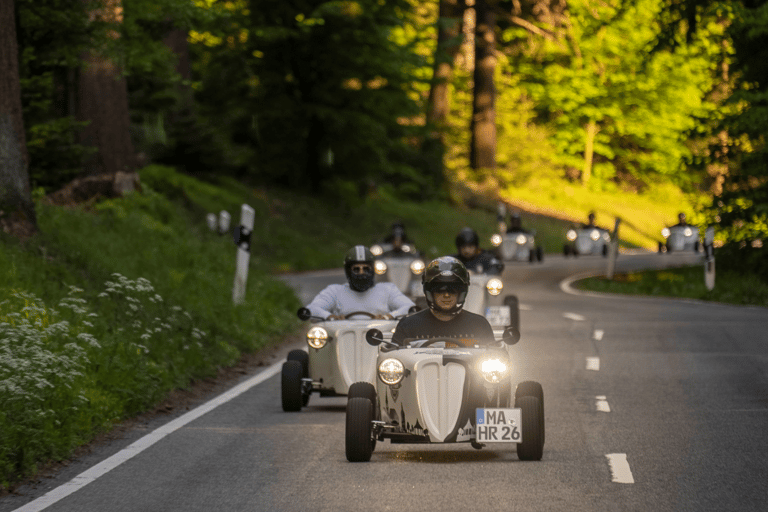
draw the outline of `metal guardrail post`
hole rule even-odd
[[[715,259],[713,242],[714,244],[714,226],[708,226],[705,232],[704,241],[704,250],[705,254],[704,265],[704,272],[705,284],[708,290],[713,290],[715,285]]]

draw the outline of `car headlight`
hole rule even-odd
[[[516,243],[519,245],[524,245],[527,241],[527,237],[523,234],[519,234],[516,238]]]
[[[375,256],[379,256],[384,253],[383,252],[383,248],[379,245],[373,245],[370,249],[372,254]]]
[[[412,246],[408,245],[403,245],[402,247],[402,251],[406,253],[408,253],[412,252],[413,248]]]
[[[503,288],[503,283],[500,279],[496,278],[491,278],[486,284],[486,288],[491,295],[496,296],[500,294]]]
[[[597,241],[600,237],[600,232],[597,230],[592,230],[590,233],[590,237],[593,241]]]
[[[416,259],[418,260],[411,261],[413,262],[410,264],[410,268],[413,274],[418,275],[419,275],[424,271],[425,267],[424,261]]]
[[[669,237],[671,233],[669,229],[670,228],[663,228],[661,232],[661,233],[664,238],[668,238]]]
[[[328,333],[324,328],[315,326],[311,328],[307,333],[307,342],[310,347],[317,349],[319,349],[325,346],[328,340]]]
[[[574,241],[577,237],[577,234],[575,230],[571,229],[569,230],[568,230],[566,234],[566,238],[570,241]]]
[[[492,358],[481,361],[480,366],[480,370],[486,381],[492,384],[496,384],[500,382],[508,375],[509,369],[508,365],[503,361],[497,358]]]
[[[380,379],[387,385],[394,385],[400,382],[404,375],[404,366],[398,359],[389,358],[381,362],[378,367],[378,374]]]
[[[684,233],[685,236],[688,237],[692,236],[693,233],[691,229],[691,228],[686,227],[688,228],[685,228]]]
[[[602,236],[603,238],[606,242],[610,242],[610,234],[606,231],[607,232],[603,232]]]
[[[502,243],[502,236],[498,234],[494,234],[491,238],[491,242],[493,246],[497,247],[501,245]]]
[[[384,262],[379,260],[374,263],[374,270],[377,275],[383,275],[387,270],[387,266]]]

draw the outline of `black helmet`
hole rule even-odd
[[[374,274],[373,269],[374,261],[374,257],[371,251],[366,247],[362,245],[357,245],[350,249],[346,254],[344,260],[344,268],[346,276],[351,288],[356,291],[361,292],[365,291],[374,285]],[[366,262],[371,268],[370,272],[359,274],[352,273],[352,265]]]
[[[444,256],[434,260],[427,265],[422,275],[423,288],[429,308],[435,310],[435,303],[433,291],[444,285],[448,285],[455,286],[458,292],[458,296],[456,304],[450,311],[444,312],[454,316],[459,313],[463,307],[467,294],[470,281],[470,276],[465,266],[458,259],[451,256]]]
[[[456,246],[459,251],[461,247],[473,245],[475,246],[479,246],[479,237],[476,231],[469,227],[465,227],[460,231],[455,240]]]

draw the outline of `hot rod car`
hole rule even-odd
[[[404,347],[384,340],[382,332],[372,328],[366,335],[367,342],[374,346],[381,345],[376,364],[377,383],[361,382],[350,389],[347,405],[345,439],[346,457],[351,462],[368,462],[378,441],[389,439],[391,443],[470,443],[476,449],[500,443],[516,443],[519,460],[538,460],[542,459],[545,437],[543,389],[538,382],[526,381],[513,386],[515,374],[514,361],[504,344],[481,347],[450,348],[452,339],[414,340]],[[510,327],[504,334],[503,343],[514,344],[519,340],[519,331]]]
[[[535,232],[505,232],[493,234],[490,241],[495,248],[499,258],[504,261],[527,261],[532,263],[543,261],[543,251],[541,246],[536,246],[534,238]]]
[[[611,239],[609,231],[598,227],[584,227],[580,228],[572,227],[567,231],[566,236],[567,242],[564,246],[563,250],[565,258],[571,255],[575,256],[595,254],[607,257],[608,253],[608,245]]]
[[[281,397],[283,410],[289,412],[297,411],[308,404],[311,393],[317,393],[321,396],[343,396],[348,394],[350,386],[357,382],[376,382],[375,368],[378,350],[365,342],[365,332],[374,327],[383,331],[390,337],[398,320],[374,320],[372,315],[366,312],[355,312],[347,315],[345,320],[331,320],[314,323],[306,333],[308,351],[296,349],[291,351],[282,367],[281,378]],[[312,319],[310,311],[306,308],[301,308],[298,312],[299,319],[306,320]]]
[[[372,246],[371,251],[376,258],[374,265],[374,271],[378,275],[397,286],[400,291],[411,298],[423,296],[420,277],[425,267],[425,262],[412,244],[403,244],[397,254],[393,256],[392,244],[381,243]]]
[[[687,250],[690,251],[699,252],[700,246],[699,227],[689,225],[679,226],[664,227],[661,232],[663,237],[665,238],[665,242],[659,242],[658,252],[678,252]]]

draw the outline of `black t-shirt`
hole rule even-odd
[[[496,258],[493,253],[485,250],[482,250],[479,254],[468,260],[463,258],[461,254],[458,254],[454,256],[462,262],[468,270],[477,273],[484,273],[495,274],[499,273],[497,266],[501,263]]]
[[[463,310],[449,321],[443,321],[435,317],[431,311],[427,309],[403,318],[397,325],[392,338],[393,342],[403,346],[408,341],[414,339],[448,338],[455,339],[456,344],[463,346],[486,345],[495,342],[493,330],[486,318],[480,315]]]

